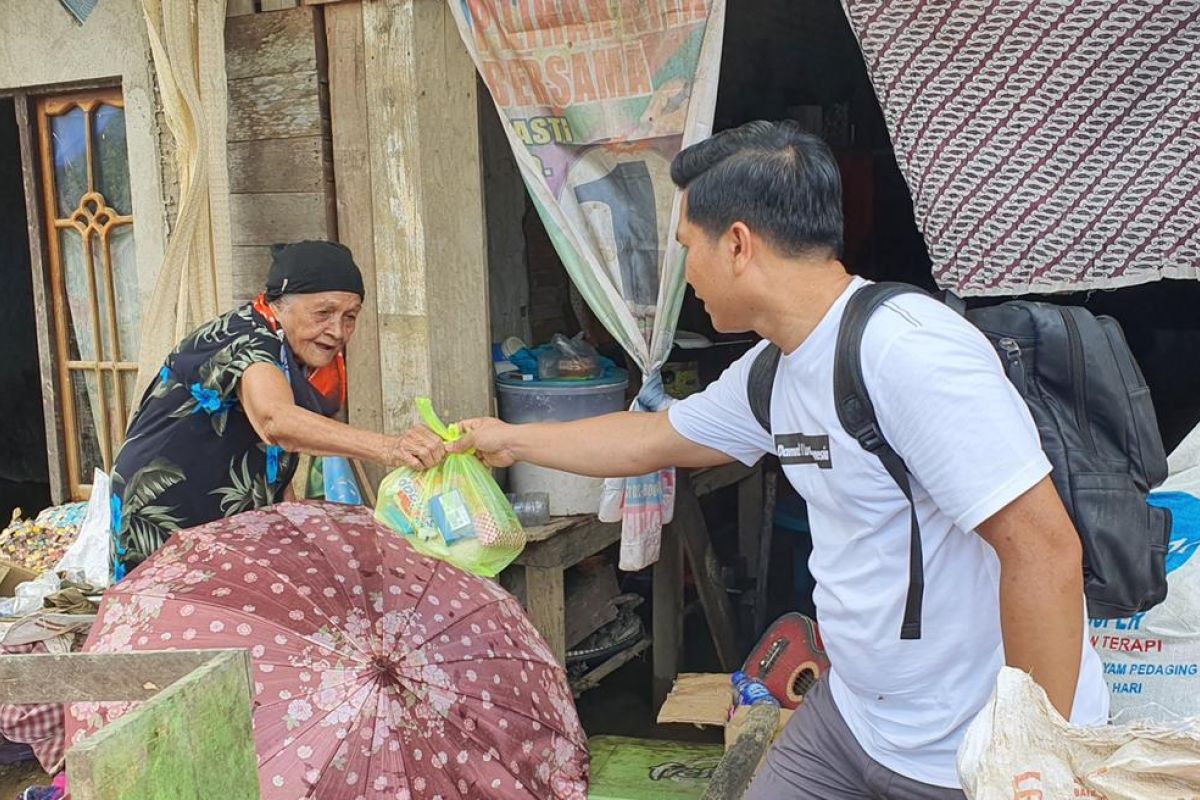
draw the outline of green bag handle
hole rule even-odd
[[[425,424],[446,442],[454,442],[462,437],[462,431],[457,424],[446,425],[436,413],[431,400],[425,397],[418,397],[415,401],[416,406]]]

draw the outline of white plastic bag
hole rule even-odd
[[[61,582],[57,574],[53,571],[47,571],[34,579],[20,583],[15,587],[13,597],[3,599],[0,603],[0,617],[23,617],[39,611],[43,608],[45,598],[59,591]]]
[[[965,792],[970,800],[1061,800],[1086,797],[1090,800],[1142,800],[1195,797],[1200,783],[1200,719],[1174,726],[1154,728],[1140,725],[1089,727],[1072,726],[1052,707],[1044,691],[1026,673],[1006,667],[1000,671],[993,697],[971,724],[958,753],[958,771]]]
[[[88,583],[98,588],[108,587],[112,581],[110,554],[111,531],[110,480],[107,474],[97,469],[94,473],[91,494],[86,512],[80,527],[78,538],[68,549],[56,567],[55,572],[66,573],[70,577],[80,577]]]

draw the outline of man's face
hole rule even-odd
[[[301,363],[313,369],[318,369],[331,363],[352,337],[363,301],[353,292],[331,291],[321,293],[290,295],[277,308],[277,314],[289,345]]]
[[[676,232],[676,238],[686,249],[686,279],[702,302],[716,330],[724,333],[745,331],[738,323],[738,305],[734,292],[732,262],[732,246],[726,236],[714,237],[688,220],[688,197],[685,191],[682,201],[680,217]]]

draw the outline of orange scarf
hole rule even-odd
[[[347,396],[347,375],[344,354],[340,350],[336,355],[334,361],[324,367],[308,371],[307,380],[322,396],[331,401],[336,397],[340,407],[345,407]],[[255,311],[265,318],[273,331],[278,333],[281,327],[277,317],[266,299],[264,294],[260,294],[255,300],[253,306]]]

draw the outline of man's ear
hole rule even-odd
[[[752,233],[746,224],[740,221],[736,221],[730,226],[727,236],[734,275],[741,274],[749,265],[752,261],[754,256],[755,244]]]

